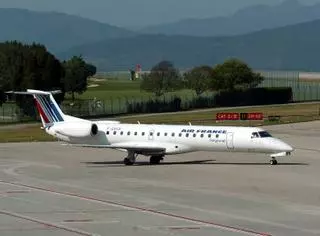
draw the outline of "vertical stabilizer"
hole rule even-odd
[[[56,102],[52,94],[56,93],[60,93],[60,91],[55,91],[49,92],[37,90],[33,90],[29,89],[25,92],[21,92],[11,91],[6,93],[28,95],[33,95],[39,115],[40,115],[43,126],[44,127],[52,126],[54,123],[63,122],[65,121],[66,116],[65,116]]]
[[[62,122],[64,121],[64,115],[63,113],[57,104],[55,100],[51,94],[47,95],[48,94],[32,94],[35,99],[36,105],[42,121],[44,127],[50,126],[55,123]]]

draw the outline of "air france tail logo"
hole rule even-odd
[[[45,123],[51,123],[64,121],[64,120],[52,101],[51,101],[49,96],[45,95],[35,95],[36,102],[37,108],[39,112]]]

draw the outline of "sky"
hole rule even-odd
[[[279,4],[284,0],[56,0],[52,1],[48,0],[0,0],[0,8],[21,8],[39,11],[52,11],[61,12],[84,17],[122,27],[142,27],[150,25],[173,22],[179,20],[187,18],[204,18],[218,16],[224,16],[229,15],[242,8],[252,5],[262,4],[273,5]],[[303,4],[307,5],[320,2],[320,0],[300,0]]]

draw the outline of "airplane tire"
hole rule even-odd
[[[163,157],[161,156],[151,156],[150,159],[150,164],[159,164],[162,159],[163,161]]]
[[[277,160],[273,159],[274,160],[270,160],[270,164],[273,165],[277,165],[278,164]]]
[[[124,158],[124,161],[123,161],[125,165],[133,165],[134,163],[132,161],[131,162],[129,158]]]

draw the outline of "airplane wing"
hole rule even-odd
[[[164,154],[166,149],[167,148],[155,145],[152,145],[144,143],[114,143],[116,144],[105,145],[85,144],[64,144],[64,145],[80,147],[100,148],[107,148],[124,150],[138,152],[136,153],[151,154]]]

